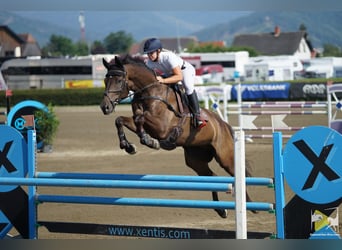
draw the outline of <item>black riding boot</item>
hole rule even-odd
[[[197,94],[196,95],[195,89],[192,94],[188,95],[188,97],[190,109],[194,117],[194,127],[199,128],[201,128],[205,126],[206,124],[206,122],[200,118],[200,111]]]

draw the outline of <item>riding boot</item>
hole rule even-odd
[[[201,119],[200,115],[200,111],[198,99],[197,95],[195,91],[195,89],[192,94],[186,96],[188,96],[188,97],[190,109],[193,115],[194,119],[194,127],[198,128],[202,128],[202,127],[206,126],[206,122],[205,121]]]

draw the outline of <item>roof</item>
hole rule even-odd
[[[275,36],[275,33],[271,32],[272,33],[248,34],[243,34],[235,36],[233,41],[232,46],[241,47],[249,47],[253,48],[261,54],[266,55],[293,55],[297,50],[301,41],[305,36],[306,32],[302,31],[296,32],[281,32],[279,35]]]
[[[27,43],[36,43],[36,41],[34,37],[29,33],[24,33],[22,34],[18,34],[18,35],[21,39]]]
[[[3,30],[16,40],[17,42],[21,44],[25,42],[23,39],[14,32],[7,26],[3,25],[0,25],[0,30]]]

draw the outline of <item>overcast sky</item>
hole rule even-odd
[[[253,0],[174,0],[170,1],[156,0],[71,0],[60,0],[56,1],[42,0],[2,0],[1,7],[4,10],[81,10],[111,10],[115,11],[130,10],[194,10],[202,11],[223,10],[231,11],[242,10],[252,11],[265,10],[280,10],[284,11],[297,10],[311,10],[315,11],[320,10],[342,10],[342,1],[338,0]]]

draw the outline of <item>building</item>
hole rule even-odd
[[[17,34],[11,30],[8,26],[0,26],[0,58],[22,57],[33,56],[41,56],[41,51],[37,43],[31,34]]]
[[[41,56],[41,50],[38,44],[35,39],[31,34],[27,33],[23,34],[19,34],[19,35],[22,39],[24,42],[21,48],[22,51],[21,52],[24,57],[35,56]]]
[[[312,58],[316,55],[315,51],[307,37],[307,33],[305,31],[289,32],[281,32],[279,26],[275,26],[274,32],[269,33],[247,34],[236,35],[232,43],[232,47],[250,47],[254,49],[263,56],[269,56],[286,55],[295,56],[299,59],[304,60]]]

